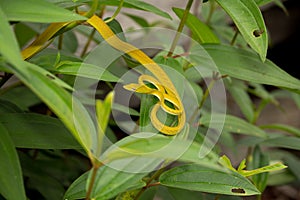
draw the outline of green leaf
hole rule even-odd
[[[262,151],[259,146],[255,146],[255,147],[252,154],[252,160],[251,158],[247,169],[251,170],[265,166],[269,164],[269,157],[265,154]],[[262,192],[263,192],[266,186],[267,181],[269,173],[261,173],[263,174],[259,174],[252,176],[252,180],[256,187]]]
[[[112,74],[104,68],[100,66],[97,66],[92,64],[77,62],[68,61],[64,61],[60,63],[59,63],[56,70],[57,73],[84,77],[99,80],[114,82],[116,82],[120,80],[119,78]]]
[[[0,123],[6,128],[16,147],[23,148],[48,149],[76,149],[81,148],[78,143],[71,134],[59,120],[55,118],[48,116],[39,114],[27,113],[8,113],[4,115],[0,115]]]
[[[254,115],[253,104],[249,95],[247,92],[247,87],[244,82],[237,80],[232,79],[229,81],[225,81],[226,87],[233,98],[235,102],[239,107],[241,110],[243,114],[247,119],[247,121],[252,122],[254,118]]]
[[[300,90],[300,81],[290,75],[270,61],[268,59],[263,63],[256,54],[250,51],[237,48],[230,46],[211,44],[204,44],[203,46],[206,51],[203,50],[203,48],[195,47],[192,51],[191,58],[196,64],[200,63],[205,66],[205,63],[203,63],[203,59],[200,55],[204,55],[206,59],[206,65],[211,66],[210,60],[206,58],[207,53],[209,54],[217,66],[221,74],[226,74],[232,77],[243,80],[257,83],[270,85],[292,89]]]
[[[233,171],[235,171],[237,170],[233,167],[231,162],[229,158],[225,155],[224,154],[221,158],[220,156],[219,162],[221,165]]]
[[[101,160],[106,163],[116,160],[126,158],[141,156],[147,158],[151,158],[173,160],[178,160],[199,163],[197,164],[207,165],[218,168],[216,164],[218,157],[214,152],[210,151],[206,157],[200,159],[200,152],[201,148],[206,148],[205,146],[195,142],[161,135],[147,132],[143,132],[131,135],[117,142],[102,155]],[[193,135],[191,132],[188,134]]]
[[[75,53],[77,49],[79,44],[76,36],[74,32],[73,31],[69,31],[64,33],[62,41],[62,45],[61,48],[66,51],[71,53],[75,54]],[[52,44],[59,48],[59,37],[56,37],[53,43]]]
[[[30,89],[23,85],[21,85],[21,86],[13,88],[1,94],[1,99],[8,101],[9,101],[17,106],[24,111],[28,111],[31,106],[37,105],[41,103],[41,101]],[[22,96],[22,98],[19,97]]]
[[[295,103],[300,110],[300,94],[292,93],[292,97]]]
[[[140,116],[140,113],[137,111],[133,109],[123,105],[116,103],[114,103],[112,109],[115,111],[117,111],[127,114],[134,116]]]
[[[147,3],[143,1],[137,0],[124,0],[124,2],[123,7],[136,9],[145,11],[153,13],[157,15],[168,19],[172,19],[170,15],[166,12],[163,11],[155,6],[154,6],[151,4]],[[102,0],[98,3],[103,4],[110,6],[119,6],[120,2],[120,0]]]
[[[212,119],[211,120],[211,115],[206,114],[200,118],[200,124],[203,125],[207,127],[214,127],[214,126],[218,127],[219,125],[224,123],[223,131],[227,132],[231,132],[240,134],[244,134],[263,138],[269,137],[268,136],[263,130],[258,127],[247,122],[240,118],[231,115],[227,115],[225,116],[222,114],[214,114],[214,118]]]
[[[238,173],[221,170],[214,169],[193,164],[189,165],[185,165],[177,167],[165,172],[160,176],[159,180],[161,184],[166,186],[179,188],[197,191],[222,194],[242,196],[256,195],[260,193],[250,181],[246,178],[238,174]]]
[[[271,139],[266,140],[261,143],[263,145],[273,147],[287,148],[288,149],[300,150],[300,138],[296,137],[285,136],[283,137],[278,137]]]
[[[261,125],[260,128],[265,129],[279,130],[284,131],[288,133],[293,134],[295,136],[300,137],[300,129],[287,125],[283,124],[268,124],[266,125]]]
[[[298,157],[291,153],[284,152],[284,156],[283,159],[288,166],[288,170],[289,170],[296,176],[299,181],[300,179],[300,168],[299,170],[300,159]]]
[[[217,0],[216,1],[228,14],[232,19],[248,44],[258,53],[263,61],[265,62],[268,45],[268,39],[266,27],[261,13],[259,8],[254,0],[233,0],[229,1]]]
[[[47,70],[55,72],[55,67],[56,67],[60,64],[66,61],[71,62],[82,62],[82,60],[75,55],[64,51],[64,50],[59,51],[59,52],[55,49],[53,49],[47,48],[35,55],[34,57],[30,58],[30,62],[39,66]]]
[[[78,100],[63,88],[64,87],[71,89],[71,87],[49,72],[36,65],[23,61],[14,35],[8,24],[6,17],[0,8],[0,48],[0,52],[11,65],[10,70],[42,100],[46,103],[61,120],[77,140],[84,148],[86,151],[90,151],[90,149],[94,148],[92,138],[96,136],[95,128],[92,120],[87,111]]]
[[[64,185],[62,177],[71,172],[65,172],[68,167],[64,167],[68,162],[68,158],[64,157],[63,165],[58,165],[63,160],[58,160],[59,154],[51,155],[56,158],[49,158],[50,156],[46,158],[40,158],[43,153],[39,150],[39,156],[34,158],[22,152],[19,153],[20,160],[22,164],[22,169],[24,177],[26,177],[26,187],[27,191],[32,190],[37,190],[42,196],[43,194],[45,200],[62,199],[64,191]],[[59,171],[61,170],[66,170],[63,172]],[[76,169],[76,167],[73,168]]]
[[[255,2],[256,2],[258,6],[262,6],[272,3],[274,3],[279,7],[288,15],[288,12],[286,8],[281,0],[255,0]]]
[[[109,119],[111,112],[114,94],[113,92],[110,92],[106,97],[104,101],[98,100],[96,100],[96,110],[98,129],[98,136],[97,147],[97,151],[95,154],[96,157],[100,156],[102,149],[103,141],[108,124]]]
[[[16,37],[20,46],[22,47],[28,43],[30,39],[32,39],[37,33],[31,28],[24,23],[17,23],[14,27],[14,32],[15,30]]]
[[[18,156],[14,145],[11,139],[7,130],[0,124],[0,160],[0,194],[4,196],[7,199],[22,200],[26,200],[25,192],[23,182],[22,174]]]
[[[10,21],[24,21],[37,22],[46,23],[61,22],[65,22],[79,20],[86,20],[86,18],[68,10],[64,9],[46,1],[42,0],[25,0],[27,1],[20,0],[16,0],[12,1],[8,0],[0,0],[0,6]]]
[[[285,168],[286,168],[288,167],[279,162],[265,166],[255,169],[251,170],[245,170],[239,171],[240,174],[246,177],[255,175],[260,174],[266,172],[276,171],[281,170]]]
[[[279,104],[278,102],[271,93],[266,90],[261,84],[254,83],[250,83],[251,88],[248,89],[248,91],[254,95],[257,95],[255,96],[259,97],[267,102],[272,102],[273,104],[278,106]]]
[[[22,62],[22,58],[18,44],[13,32],[12,31],[10,25],[8,24],[8,20],[2,9],[3,9],[3,6],[0,6],[0,25],[1,23],[0,30],[0,52],[4,59],[6,61],[17,64],[21,64]],[[3,1],[0,2],[3,3]]]
[[[45,0],[59,6],[65,8],[72,8],[77,6],[84,5],[86,3],[92,1],[90,0],[71,0],[73,1],[67,0]]]
[[[13,113],[17,112],[18,113],[22,112],[22,109],[20,108],[15,104],[11,102],[6,100],[0,99],[0,114],[11,113]]]
[[[142,164],[143,162],[144,166],[148,166],[152,165],[153,170],[159,163],[153,164],[152,160],[148,160],[144,159],[142,163],[140,158],[136,159],[130,160],[130,162],[126,162],[122,169],[117,170],[105,165],[99,168],[96,174],[94,187],[92,192],[91,197],[92,198],[99,200],[109,199],[116,196],[117,194],[121,193],[130,189],[136,189],[141,188],[145,186],[145,182],[140,180],[148,173],[139,173],[137,169],[137,173],[132,173],[126,172],[126,168],[131,168],[135,164],[140,164],[140,169],[144,168]],[[90,171],[82,175],[72,183],[65,194],[64,199],[70,199],[68,200],[78,199],[83,199],[86,195],[86,187],[90,180],[89,174],[92,172]]]
[[[190,13],[189,13],[187,18],[186,25],[190,28],[193,33],[193,37],[196,38],[194,39],[200,43],[220,43],[219,39],[218,39],[206,24],[202,22],[195,16]],[[173,8],[173,10],[180,19],[182,18],[184,14],[184,10],[179,8]]]
[[[134,173],[130,173],[126,172],[126,168],[121,169],[117,170],[106,166],[102,166],[97,172],[95,182],[91,196],[92,199],[102,200],[109,199],[116,196],[118,194],[124,192],[128,190],[137,189],[144,187],[146,185],[144,181],[142,181],[142,179],[147,173]],[[138,164],[142,165],[142,161],[137,163],[133,160],[131,160],[131,161],[128,165]],[[151,161],[148,158],[148,164],[146,160],[145,165],[153,165]],[[157,166],[158,162],[156,165]]]
[[[130,14],[128,13],[124,13],[124,14],[135,22],[142,27],[150,27],[149,22],[148,24],[147,20],[142,17],[135,15]]]
[[[86,172],[79,177],[70,185],[65,194],[63,199],[73,200],[78,199],[84,199],[86,196],[86,183],[89,175],[89,171],[87,172]]]

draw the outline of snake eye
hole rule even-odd
[[[143,81],[146,86],[152,89],[154,89],[158,90],[158,88],[152,83],[146,80]]]

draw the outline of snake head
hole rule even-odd
[[[136,92],[136,90],[141,86],[138,84],[131,83],[131,84],[124,85],[123,88],[127,90]]]

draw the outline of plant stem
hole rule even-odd
[[[88,47],[89,47],[92,40],[96,32],[96,29],[93,29],[89,36],[89,37],[83,49],[83,51],[82,51],[80,56],[83,57],[86,53],[88,49]]]
[[[93,165],[91,179],[89,184],[88,189],[85,200],[90,200],[90,198],[92,191],[94,185],[97,172],[97,171],[99,167],[100,166],[97,166]]]
[[[85,15],[85,17],[89,18],[94,14],[98,7],[98,0],[93,0],[91,8]]]
[[[58,46],[58,50],[61,50],[63,45],[63,34],[61,34],[60,36],[59,34]]]
[[[213,0],[209,2],[210,4],[210,8],[208,16],[206,22],[206,24],[209,24],[211,19],[216,7],[215,5],[215,1]]]
[[[196,108],[189,120],[190,125],[195,119],[197,115],[197,114],[202,107],[203,107],[204,103],[205,102],[207,98],[210,93],[211,90],[216,82],[217,81],[220,79],[227,77],[227,75],[221,75],[220,77],[219,73],[215,72],[213,72],[212,80],[207,87],[207,89],[205,91],[200,103],[199,102],[199,106],[197,110]]]
[[[158,177],[165,171],[165,167],[164,167],[160,169],[155,172],[146,183],[146,186],[142,188],[139,192],[135,197],[134,200],[138,200],[138,199],[142,194],[149,186],[154,186],[151,183],[152,181]],[[158,185],[161,183],[157,184],[157,183],[154,185]]]
[[[205,92],[202,98],[198,108],[199,110],[203,107],[204,103],[208,96],[216,81],[217,80],[213,79],[212,80],[209,84],[206,90],[205,91]]]
[[[250,123],[255,124],[259,117],[262,111],[265,107],[267,105],[268,101],[264,100],[260,100],[262,101],[260,102],[257,109],[255,110],[254,115],[253,121]]]
[[[121,10],[123,6],[124,0],[120,0],[120,3],[118,7],[112,16],[113,17],[111,17],[107,20],[104,22],[108,23],[115,19],[117,15],[118,15]]]
[[[238,29],[237,29],[231,41],[230,45],[233,46],[236,40],[239,33]]]
[[[183,29],[189,13],[189,11],[193,2],[193,0],[189,0],[186,6],[184,13],[177,30],[176,34],[174,38],[171,46],[169,51],[167,55],[167,57],[171,57],[172,56],[177,44]]]

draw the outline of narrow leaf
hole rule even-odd
[[[225,1],[221,0],[215,0],[228,14],[232,19],[248,44],[258,53],[263,61],[266,59],[266,55],[268,46],[268,39],[266,27],[261,13],[259,8],[254,0],[229,0]]]
[[[92,196],[91,194],[92,199],[109,199],[116,196],[116,195],[131,189],[136,189],[141,188],[145,186],[145,182],[142,181],[142,178],[148,173],[139,173],[139,170],[137,169],[136,173],[132,173],[126,172],[126,167],[121,169],[116,168],[114,169],[107,166],[102,166],[97,172],[95,182],[93,189]],[[153,161],[153,159],[147,159],[136,158],[140,161],[132,160],[128,163],[128,168],[132,168],[132,165],[140,164],[140,168],[144,166],[157,166],[159,163]],[[144,165],[142,164],[141,160],[144,160]]]
[[[187,18],[186,25],[190,28],[193,33],[193,37],[196,38],[194,39],[200,43],[217,43],[221,42],[219,40],[207,25],[201,21],[195,16],[190,13],[189,13]],[[180,19],[183,17],[184,11],[183,9],[177,8],[173,8],[173,10]]]
[[[65,194],[63,199],[73,200],[80,199],[84,199],[86,196],[86,184],[89,174],[89,172],[86,172],[79,177],[70,185]]]
[[[22,174],[18,156],[14,145],[11,139],[7,130],[0,124],[0,160],[0,193],[7,199],[22,200],[26,200],[25,192],[23,182]]]
[[[105,68],[91,64],[78,62],[66,61],[62,61],[64,62],[59,63],[57,67],[56,72],[62,74],[72,75],[84,77],[94,79],[106,81],[115,82],[119,81],[120,79],[105,69]]]
[[[124,13],[124,14],[135,22],[142,27],[150,27],[150,26],[146,19],[142,17],[135,15],[130,14],[128,13]]]
[[[11,29],[11,28],[8,23],[8,20],[5,14],[2,9],[3,9],[3,6],[0,6],[0,25],[1,23],[0,30],[0,52],[3,57],[4,57],[5,61],[7,61],[13,63],[18,64],[22,63],[22,59],[20,51],[16,38],[15,39],[14,34]]]
[[[293,93],[292,96],[293,99],[298,108],[300,109],[300,94]]]
[[[278,137],[271,139],[266,140],[261,144],[272,147],[278,147],[285,148],[289,149],[300,150],[300,138],[296,137],[285,136],[283,137]]]
[[[211,60],[212,58],[221,73],[222,74],[226,74],[232,77],[243,80],[257,83],[270,85],[287,88],[291,89],[300,90],[300,81],[293,77],[277,66],[269,60],[267,60],[263,63],[256,54],[250,51],[237,48],[230,46],[211,44],[204,44],[203,46],[205,50],[201,47],[195,47],[192,51],[191,58],[196,64],[200,64],[207,67],[211,66]],[[211,58],[207,58],[207,52]]]
[[[268,125],[263,125],[259,127],[263,129],[268,129],[279,130],[284,131],[288,133],[293,134],[295,136],[300,137],[300,129],[287,125],[283,124],[266,124]]]
[[[288,167],[284,165],[283,164],[279,162],[277,163],[266,166],[256,169],[250,170],[243,170],[239,172],[241,174],[246,177],[249,176],[251,176],[262,173],[267,172],[282,170],[283,169]]]
[[[20,108],[15,104],[9,101],[2,99],[0,99],[0,114],[9,113],[13,113],[17,112],[18,113],[22,112],[22,109]]]
[[[124,7],[131,8],[145,11],[153,13],[160,16],[168,19],[172,19],[170,15],[166,12],[165,12],[153,5],[145,2],[146,1],[134,0],[124,0],[123,8]],[[102,0],[98,3],[112,6],[117,6],[120,4],[120,0]]]
[[[185,165],[174,168],[164,173],[160,176],[159,180],[162,185],[179,188],[198,191],[212,193],[224,194],[238,196],[243,196],[256,195],[261,193],[255,188],[248,179],[234,172],[212,169],[208,167],[198,166],[200,165]]]
[[[62,121],[81,145],[83,146],[86,151],[90,151],[91,148],[94,148],[92,138],[96,136],[96,133],[94,125],[87,111],[78,100],[63,88],[64,87],[71,89],[71,87],[49,72],[36,65],[23,61],[14,35],[8,24],[6,17],[0,7],[0,24],[1,22],[0,31],[0,52],[11,65],[9,67],[12,72],[26,85],[43,101],[47,104]]]
[[[0,0],[0,6],[10,21],[20,21],[39,22],[44,23],[61,22],[65,22],[79,20],[85,20],[86,18],[68,10],[64,9],[46,1],[42,0],[25,0],[27,1],[19,0],[12,0],[14,1],[6,0]]]
[[[252,122],[254,118],[254,115],[253,104],[249,95],[247,92],[247,86],[241,81],[232,79],[231,81],[225,81],[226,87],[236,103],[239,107],[241,110],[243,114],[247,119],[248,122]]]
[[[215,167],[219,167],[216,164],[218,157],[215,153],[211,151],[206,157],[202,158],[201,159],[199,155],[201,148],[206,148],[206,147],[198,143],[191,141],[186,140],[178,139],[156,134],[143,132],[141,133],[134,134],[119,141],[105,152],[100,159],[105,162],[109,162],[115,160],[131,157],[141,156],[151,158],[173,160],[178,160],[199,163],[199,164],[212,166]]]
[[[109,199],[116,196],[116,195],[125,191],[129,189],[133,189],[142,188],[145,184],[141,179],[148,173],[138,173],[140,172],[132,173],[126,172],[126,169],[132,168],[132,165],[139,164],[139,168],[141,169],[145,166],[152,166],[151,168],[153,169],[160,163],[153,163],[153,158],[152,160],[148,159],[148,160],[140,158],[132,159],[128,162],[122,166],[122,169],[114,169],[108,166],[103,166],[97,170],[95,179],[95,183],[91,197],[97,199]],[[74,200],[77,199],[83,199],[86,195],[86,187],[88,184],[90,177],[89,178],[90,171],[85,173],[73,182],[65,194],[64,199]],[[144,162],[144,166],[141,165],[142,161]]]
[[[98,100],[96,100],[96,110],[98,129],[98,135],[97,148],[96,157],[100,156],[102,149],[103,142],[103,138],[104,138],[110,115],[113,101],[114,93],[112,92],[110,92],[106,97],[104,101]]]
[[[242,119],[239,118],[231,115],[226,115],[225,117],[225,121],[223,120],[225,115],[221,114],[215,114],[213,119],[212,117],[212,120],[210,115],[207,114],[200,118],[200,124],[201,124],[207,127],[214,127],[214,126],[218,127],[219,125],[224,123],[224,126],[223,131],[249,135],[264,138],[268,137],[267,136],[267,135],[263,130],[258,127],[247,122]]]

